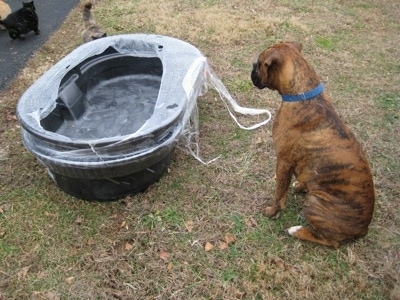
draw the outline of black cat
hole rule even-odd
[[[29,2],[22,2],[23,7],[12,13],[7,16],[4,20],[0,20],[0,24],[6,27],[9,32],[9,36],[13,39],[18,39],[22,40],[25,38],[20,35],[22,34],[26,34],[30,32],[30,31],[34,31],[36,35],[40,34],[38,27],[38,16],[34,5],[34,1]]]

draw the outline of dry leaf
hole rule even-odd
[[[169,253],[166,252],[162,250],[159,251],[159,256],[162,260],[167,261],[169,257]]]
[[[43,279],[47,277],[47,272],[45,271],[40,271],[37,276],[38,279]]]
[[[50,300],[60,300],[61,298],[61,294],[48,291],[50,292],[33,291],[31,294],[31,295],[30,299],[35,300],[43,299]],[[0,300],[2,300],[1,295],[0,293]]]
[[[7,121],[16,121],[17,119],[16,115],[14,114],[8,114],[6,117]]]
[[[80,225],[83,223],[84,219],[80,216],[74,221],[75,224]]]
[[[246,225],[249,227],[256,227],[258,224],[256,220],[252,217],[248,219],[246,219]]]
[[[206,250],[204,251],[208,251],[207,252],[212,250],[214,247],[214,245],[209,242],[208,241],[205,245],[204,249]]]
[[[172,270],[174,266],[172,262],[170,262],[167,267],[168,270]]]
[[[126,251],[130,251],[134,248],[133,247],[130,243],[126,242],[125,245],[125,249]]]
[[[120,226],[120,228],[126,228],[124,229],[128,230],[128,225],[126,221],[123,221]]]
[[[295,271],[295,267],[288,265],[285,263],[284,266],[285,271]]]
[[[95,244],[96,243],[94,239],[93,238],[89,238],[87,242],[87,245],[91,246]]]
[[[24,279],[26,276],[29,270],[30,266],[26,266],[28,267],[25,267],[21,269],[17,272],[17,278],[20,279]]]
[[[71,276],[71,277],[66,278],[65,281],[70,284],[73,282],[74,278],[74,277]]]
[[[276,265],[276,267],[283,269],[286,271],[294,271],[295,269],[294,267],[286,264],[283,260],[277,259],[272,259],[271,262],[272,263]]]
[[[236,240],[234,236],[232,234],[228,233],[227,233],[224,238],[225,243],[229,244],[227,245],[234,243]]]
[[[225,242],[220,242],[218,246],[219,249],[222,250],[223,250],[227,249],[229,245]]]
[[[193,230],[194,224],[193,226],[193,221],[189,220],[184,222],[186,229],[188,232],[192,232]]]
[[[46,299],[49,300],[60,300],[61,298],[60,294],[51,292],[47,292],[46,295]]]

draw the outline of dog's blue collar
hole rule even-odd
[[[312,90],[294,95],[281,95],[284,102],[291,102],[306,101],[311,99],[317,96],[323,92],[324,88],[322,83],[320,83],[317,87]]]

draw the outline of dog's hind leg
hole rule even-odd
[[[324,199],[329,199],[329,195],[325,194],[322,191],[318,196],[314,194],[308,194],[306,200],[303,205],[303,214],[308,223],[311,227],[296,226],[289,228],[288,233],[293,236],[303,240],[321,244],[326,246],[339,247],[340,243],[338,243],[348,237],[343,232],[343,228],[341,227],[340,220],[335,213],[337,210],[337,202],[332,200],[328,201]]]
[[[320,244],[327,246],[331,246],[335,248],[339,248],[340,244],[338,241],[330,240],[325,239],[316,235],[313,231],[306,227],[302,226],[294,226],[290,228],[289,227],[288,232],[290,235],[300,239]]]

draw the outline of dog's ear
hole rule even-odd
[[[282,57],[278,50],[276,49],[274,49],[265,59],[263,63],[264,63],[265,68],[269,68],[271,66],[275,64],[277,64],[281,63]]]
[[[299,51],[300,53],[302,49],[302,44],[297,42],[289,42],[288,44],[292,47]]]

